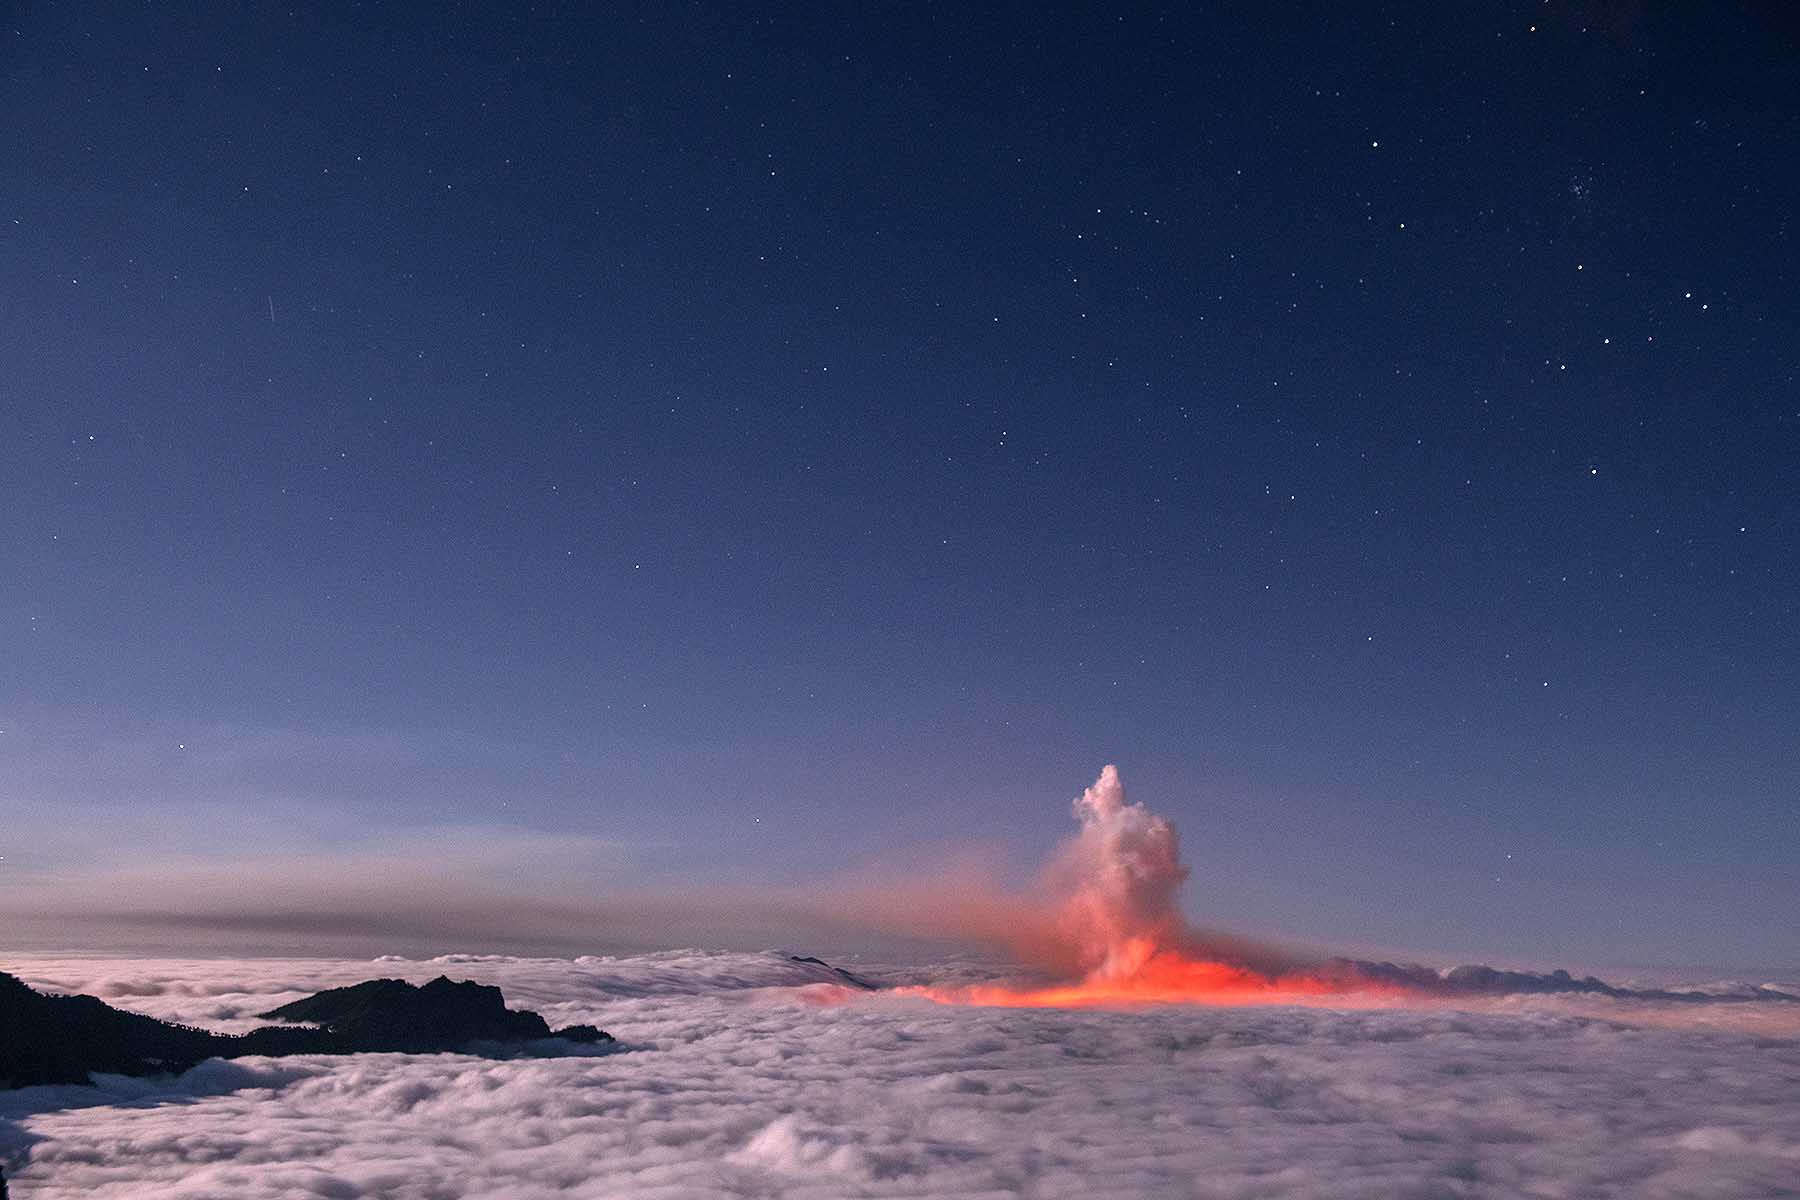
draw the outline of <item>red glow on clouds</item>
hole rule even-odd
[[[942,1003],[1000,1007],[1079,1008],[1172,1004],[1236,1005],[1317,1003],[1328,998],[1334,1004],[1368,1004],[1398,994],[1398,990],[1322,978],[1301,972],[1270,975],[1221,961],[1192,958],[1175,949],[1159,948],[1149,942],[1135,939],[1121,950],[1140,960],[1124,970],[1098,970],[1073,983],[1035,987],[981,985],[958,988],[919,988],[911,991]]]
[[[912,989],[914,993],[945,1003],[1016,1007],[1091,1007],[1150,1004],[1379,1004],[1400,994],[1400,989],[1354,978],[1331,978],[1282,961],[1275,952],[1248,943],[1201,936],[1185,924],[1176,896],[1189,871],[1180,861],[1177,836],[1172,824],[1137,804],[1126,803],[1116,768],[1109,765],[1073,805],[1082,831],[1063,847],[1045,878],[1047,920],[1021,931],[1017,948],[1026,956],[1073,981],[1037,987],[999,985]]]

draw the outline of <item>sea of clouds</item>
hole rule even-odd
[[[94,993],[121,1007],[228,1031],[255,1026],[254,1013],[320,989],[386,974],[422,982],[440,973],[501,985],[511,1006],[538,1009],[551,1023],[594,1022],[621,1038],[622,1049],[554,1056],[375,1055],[210,1061],[176,1078],[0,1092],[0,1151],[17,1200],[327,1197],[433,1200],[605,1197],[1320,1197],[1392,1200],[1471,1197],[1800,1197],[1800,1004],[1677,1004],[1590,996],[1519,995],[1364,1008],[1179,1006],[1075,1011],[949,1006],[915,995],[847,989],[830,969],[777,954],[675,952],[613,958],[448,957],[430,960],[165,960],[31,956],[0,963],[37,988]],[[967,984],[987,969],[967,963],[907,967],[845,963],[881,983]]]

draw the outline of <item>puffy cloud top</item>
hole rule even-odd
[[[631,1048],[620,1054],[549,1059],[387,1055],[209,1062],[172,1081],[106,1079],[102,1088],[0,1092],[0,1145],[21,1200],[164,1200],[393,1197],[402,1200],[797,1197],[1159,1197],[1504,1198],[1525,1195],[1736,1198],[1785,1194],[1800,1170],[1800,1041],[1792,1028],[1738,1032],[1728,1018],[1746,1007],[1661,1004],[1590,995],[1487,998],[1473,1012],[1442,1006],[1357,1011],[1170,1007],[1124,1012],[959,1008],[835,987],[826,968],[777,955],[686,952],[615,958],[343,961],[39,959],[1,963],[34,984],[90,991],[167,1018],[227,1027],[288,997],[377,974],[423,980],[443,972],[503,986],[511,1003],[612,1029]],[[968,965],[908,970],[907,978],[968,978]],[[900,972],[858,963],[858,971],[890,979]]]

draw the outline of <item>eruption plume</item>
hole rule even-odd
[[[1189,872],[1180,861],[1178,837],[1172,824],[1139,805],[1127,803],[1116,766],[1109,765],[1072,805],[1081,832],[1065,846],[1054,871],[1053,886],[1065,895],[1057,923],[1084,975],[1112,978],[1128,976],[1142,967],[1146,953],[1177,942],[1183,926],[1175,899]]]
[[[1180,859],[1178,833],[1169,821],[1126,799],[1117,768],[1108,764],[1072,806],[1081,831],[1065,844],[1046,873],[1044,884],[1052,919],[1042,924],[1026,923],[1015,948],[1073,982],[1038,988],[991,986],[922,989],[922,993],[943,1002],[1036,1007],[1074,1007],[1126,1003],[1295,1003],[1318,997],[1400,990],[1305,970],[1301,962],[1269,947],[1193,929],[1181,914],[1177,895],[1189,872]]]

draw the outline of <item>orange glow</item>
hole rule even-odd
[[[1024,904],[1004,932],[1019,957],[1079,982],[1036,988],[990,985],[906,989],[941,1003],[1012,1007],[1068,1008],[1180,1004],[1327,1004],[1343,1008],[1390,1004],[1402,991],[1345,973],[1313,972],[1273,949],[1192,929],[1183,919],[1177,893],[1190,872],[1182,863],[1173,824],[1136,803],[1128,803],[1116,767],[1109,764],[1071,806],[1080,832],[1063,845],[1042,876],[1037,904]]]
[[[1315,1004],[1362,1007],[1388,1003],[1405,994],[1398,988],[1365,982],[1335,981],[1299,972],[1272,977],[1222,962],[1190,958],[1174,950],[1159,949],[1147,939],[1131,939],[1102,967],[1075,983],[1031,989],[986,984],[959,988],[925,987],[906,990],[941,1003],[999,1007],[1082,1008],[1180,1004],[1217,1006]]]

